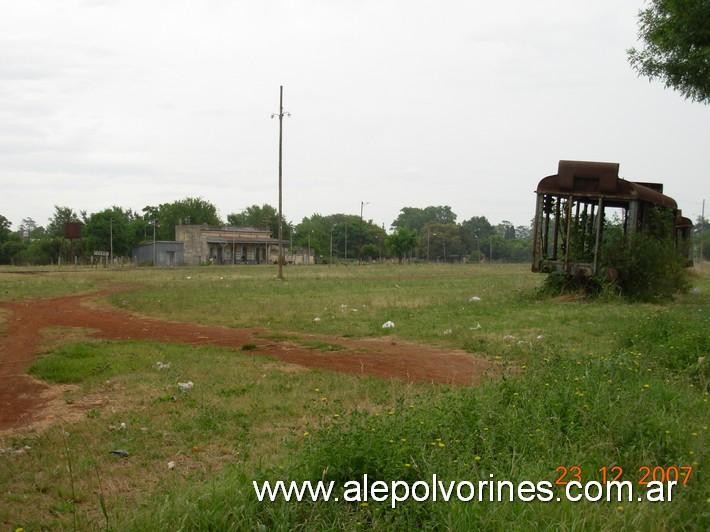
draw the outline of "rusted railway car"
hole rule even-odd
[[[691,245],[692,222],[683,216],[674,199],[663,194],[663,185],[659,183],[633,182],[619,178],[619,163],[560,160],[557,174],[545,177],[539,183],[536,190],[537,199],[533,230],[533,255],[532,272],[561,272],[573,275],[593,276],[602,273],[601,254],[605,236],[605,227],[609,211],[614,210],[624,236],[639,232],[648,231],[652,220],[652,210],[667,212],[675,221],[672,235],[666,235],[674,238],[677,250],[692,264]]]

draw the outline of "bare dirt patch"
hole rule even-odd
[[[0,303],[0,311],[5,310],[5,334],[0,337],[0,430],[33,424],[46,418],[50,403],[56,405],[57,393],[46,384],[25,374],[34,356],[41,350],[47,339],[41,331],[48,328],[64,327],[79,328],[78,337],[124,340],[132,339],[182,343],[194,345],[214,345],[238,349],[247,344],[254,345],[251,353],[270,356],[291,364],[357,375],[400,379],[411,382],[431,382],[458,385],[471,385],[479,382],[495,368],[489,361],[468,353],[401,341],[393,337],[361,340],[317,335],[294,335],[298,340],[277,341],[264,336],[268,331],[256,329],[237,329],[163,320],[134,314],[96,302],[95,297],[127,288],[115,287],[98,293]],[[303,346],[304,342],[321,342],[341,346],[339,351],[325,351]],[[56,335],[48,335],[56,342]]]

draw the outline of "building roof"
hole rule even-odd
[[[227,238],[211,237],[208,236],[206,239],[207,242],[213,244],[259,244],[278,244],[280,240],[272,238],[239,238],[231,239]],[[288,244],[288,240],[281,240],[282,244]]]
[[[269,228],[259,228],[248,226],[212,225],[202,224],[177,224],[176,227],[200,228],[205,231],[217,231],[234,232],[269,233],[271,232]]]
[[[155,243],[156,245],[163,244],[169,244],[179,246],[184,246],[184,242],[171,240],[171,241],[160,240],[156,240]],[[154,243],[151,239],[151,241],[145,241],[138,244],[133,248],[148,247],[152,247]]]

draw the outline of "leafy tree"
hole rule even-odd
[[[387,237],[386,244],[392,255],[398,258],[399,263],[402,263],[403,259],[415,249],[417,242],[417,233],[413,230],[406,227],[398,227],[394,232]]]
[[[628,50],[628,57],[631,65],[639,74],[652,80],[659,79],[663,81],[666,87],[670,87],[678,91],[686,98],[706,104],[710,103],[710,0],[650,0],[650,5],[639,12],[639,37],[645,46],[640,50],[633,48]]]
[[[11,226],[11,222],[7,218],[0,214],[0,243],[6,241],[9,237],[11,232],[10,230]]]
[[[392,227],[397,228],[401,228],[405,227],[420,233],[423,227],[429,223],[452,224],[456,223],[456,215],[449,206],[429,206],[425,208],[405,207],[401,209],[397,219],[393,221]]]
[[[111,247],[111,234],[113,238],[113,251],[115,256],[130,256],[133,248],[141,235],[137,235],[133,221],[139,217],[129,209],[127,211],[116,206],[91,214],[88,218],[84,229],[85,243],[87,251],[97,250],[108,251]]]
[[[49,237],[54,237],[63,238],[64,234],[64,225],[67,223],[80,221],[75,211],[69,207],[61,207],[55,205],[55,212],[50,218],[46,231]]]
[[[198,224],[219,225],[223,224],[217,213],[216,207],[208,201],[201,198],[188,197],[184,199],[162,204],[158,206],[147,206],[143,208],[145,222],[151,224],[149,231],[152,233],[152,222],[157,220],[156,231],[156,239],[161,240],[172,240],[175,236],[175,224]]]
[[[472,257],[473,260],[480,260],[478,259],[489,254],[484,250],[488,249],[489,240],[490,236],[494,233],[495,229],[485,216],[474,216],[469,219],[461,223],[461,239],[466,250]]]
[[[703,219],[699,214],[693,227],[693,242],[696,249],[695,256],[699,256],[700,250],[700,243],[702,239],[702,251],[704,260],[710,260],[710,221],[707,217]]]
[[[0,243],[0,263],[7,264],[14,264],[18,262],[16,259],[27,246],[27,243],[22,238],[20,232],[11,232],[4,242]]]
[[[515,239],[515,228],[511,222],[507,220],[503,220],[501,223],[496,226],[496,234],[503,237],[506,240],[510,240]]]
[[[301,223],[297,225],[294,231],[294,244],[301,247],[307,247],[309,234],[310,236],[311,248],[317,256],[330,257],[331,232],[332,233],[333,253],[334,258],[347,258],[362,257],[366,246],[374,246],[379,252],[375,255],[380,255],[383,250],[386,235],[383,229],[370,221],[361,221],[359,216],[339,213],[327,216],[316,214],[303,219]],[[370,254],[373,248],[368,247]]]
[[[20,227],[20,231],[23,237],[27,239],[31,239],[35,230],[38,227],[34,219],[30,217],[27,217],[22,220]]]
[[[278,238],[278,231],[279,217],[276,208],[268,204],[261,205],[253,205],[248,207],[239,213],[228,214],[227,221],[229,225],[238,226],[244,226],[269,229],[273,238]],[[288,239],[290,236],[290,225],[284,220],[282,220],[283,239]]]
[[[460,258],[464,253],[464,248],[461,236],[460,226],[452,223],[445,224],[439,223],[428,223],[422,229],[419,235],[419,240],[418,245],[421,255],[432,260],[440,260],[447,261],[456,258]]]

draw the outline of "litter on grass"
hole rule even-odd
[[[177,385],[180,391],[182,392],[186,392],[192,389],[194,385],[195,384],[191,381],[186,381],[188,382],[178,382]]]
[[[128,451],[121,449],[115,449],[110,451],[110,455],[111,454],[121,457],[128,457],[129,455]]]
[[[387,320],[382,326],[383,329],[388,329],[393,328],[395,327],[395,323],[392,321]]]
[[[471,296],[468,301],[471,302],[480,302],[481,300],[482,299],[478,296]]]

